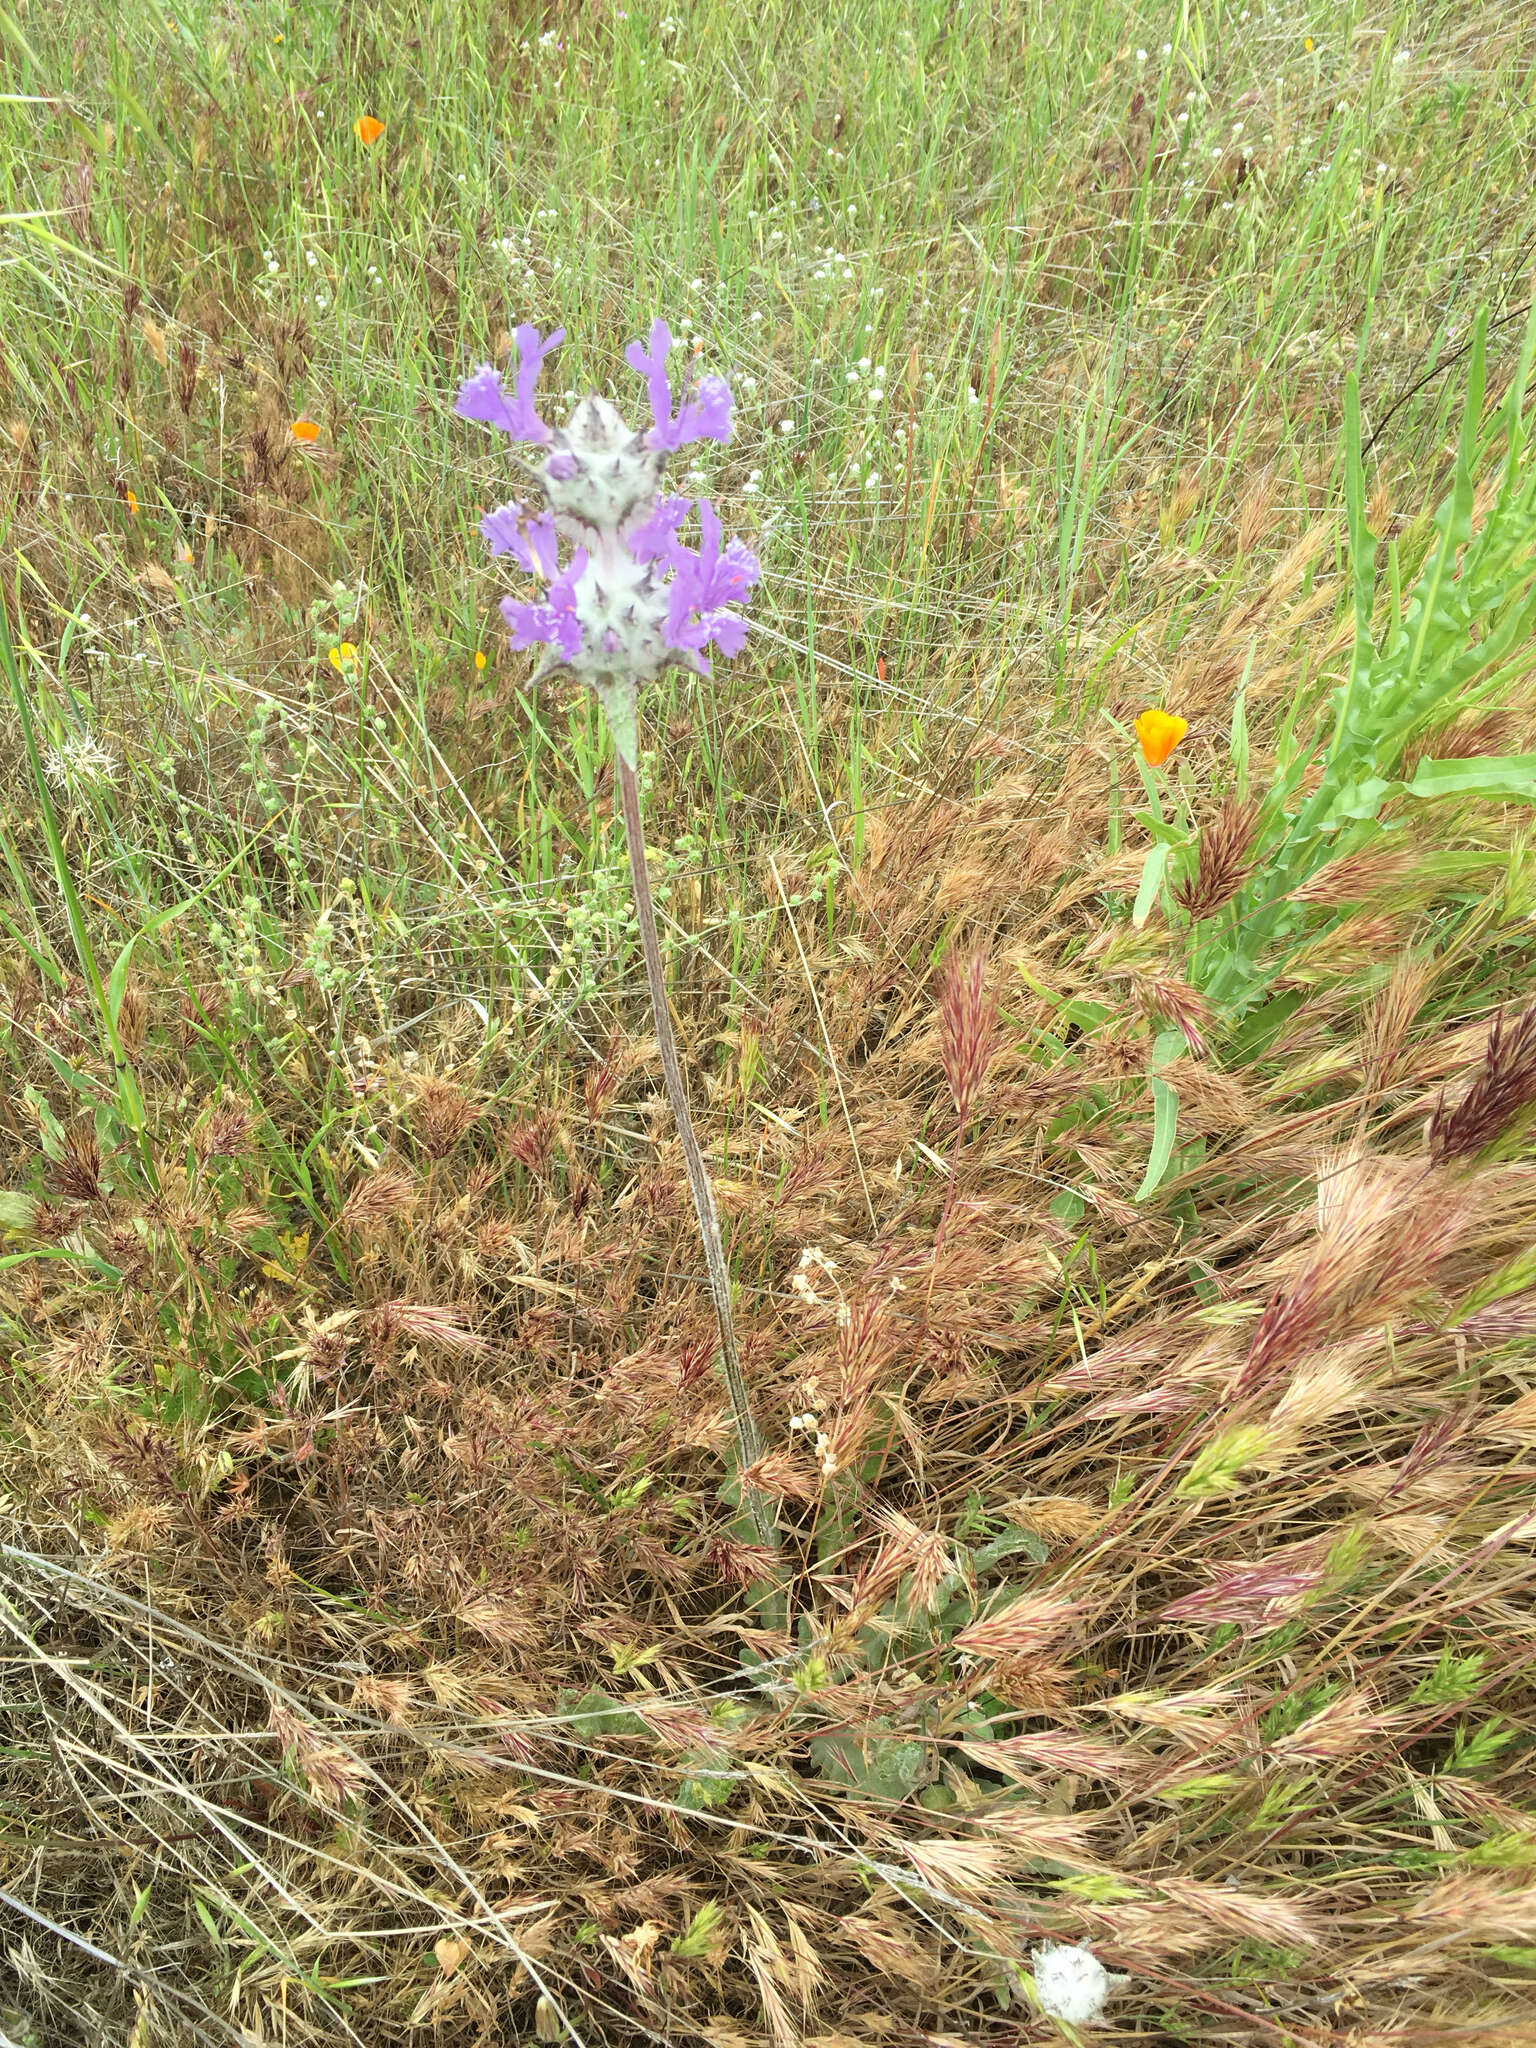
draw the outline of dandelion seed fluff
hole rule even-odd
[[[1049,1943],[1034,1951],[1032,1959],[1035,1988],[1043,2012],[1077,2027],[1101,2022],[1110,1985],[1108,1973],[1088,1948]]]

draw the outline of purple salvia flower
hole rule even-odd
[[[699,500],[701,543],[697,556],[674,541],[669,556],[675,572],[670,588],[667,638],[672,645],[697,651],[713,640],[727,657],[735,656],[746,642],[745,621],[722,607],[746,594],[762,574],[757,558],[742,542],[733,539],[721,550],[719,520],[708,500]]]
[[[709,500],[702,498],[699,502],[701,545],[696,561],[700,604],[711,606],[730,602],[746,594],[760,578],[761,568],[757,558],[743,542],[734,538],[720,549],[720,522]],[[674,559],[687,553],[680,548],[674,548]]]
[[[626,537],[630,551],[637,562],[647,563],[662,557],[670,558],[677,530],[692,508],[692,500],[685,497],[669,497],[659,501],[650,516],[637,526],[631,528]]]
[[[455,409],[462,417],[492,425],[516,440],[543,446],[551,441],[553,431],[539,417],[533,404],[533,392],[545,357],[564,340],[565,329],[557,329],[542,340],[536,325],[522,324],[513,331],[519,357],[513,395],[509,402],[494,366],[485,364],[461,386]]]
[[[729,440],[731,432],[732,395],[724,379],[714,376],[701,379],[696,396],[681,407],[678,419],[670,431],[673,436],[664,445],[674,449],[700,439],[713,439],[723,443]]]
[[[554,518],[546,512],[531,520],[515,499],[486,513],[480,523],[480,531],[492,556],[510,554],[530,573],[543,577],[546,581],[555,577],[558,570],[557,537]]]
[[[657,433],[663,432],[671,422],[672,393],[666,366],[674,341],[666,321],[658,316],[651,325],[648,346],[637,339],[626,346],[625,358],[630,367],[645,378]],[[653,441],[653,445],[665,445]]]
[[[520,364],[510,398],[489,366],[467,381],[459,395],[459,413],[548,448],[538,470],[548,508],[533,515],[513,500],[484,515],[480,528],[493,555],[507,555],[549,584],[544,602],[502,600],[514,650],[544,643],[549,650],[546,666],[566,666],[600,693],[621,758],[633,767],[638,755],[637,688],[673,662],[707,675],[706,646],[734,656],[746,642],[746,623],[729,607],[748,593],[761,573],[756,557],[740,540],[723,543],[714,507],[701,500],[699,551],[688,550],[677,537],[694,501],[660,493],[667,456],[692,440],[729,437],[731,396],[724,379],[706,376],[673,416],[673,392],[666,365],[674,343],[664,321],[655,321],[646,344],[630,343],[627,359],[647,380],[656,425],[635,433],[607,399],[594,395],[580,401],[562,428],[550,429],[533,410],[533,391],[540,363],[564,333],[543,340],[531,325],[516,329]],[[568,567],[559,571],[557,545],[562,538],[572,544]]]
[[[503,616],[512,631],[512,650],[520,651],[540,642],[557,649],[566,662],[574,664],[583,651],[583,628],[577,612],[577,587],[587,569],[589,557],[584,549],[577,549],[565,571],[551,582],[544,604],[526,603],[507,597],[500,602]]]
[[[724,442],[730,438],[732,401],[729,387],[721,377],[704,377],[695,397],[684,402],[675,420],[672,415],[672,389],[666,365],[675,342],[665,321],[659,318],[652,323],[647,346],[636,340],[628,345],[625,352],[627,363],[646,379],[655,425],[645,438],[648,448],[672,453],[694,441],[709,438]]]

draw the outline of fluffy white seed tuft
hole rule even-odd
[[[1047,1944],[1034,1951],[1032,1959],[1036,1992],[1043,2012],[1074,2026],[1091,2025],[1102,2021],[1110,1984],[1108,1972],[1087,1947]]]

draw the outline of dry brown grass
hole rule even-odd
[[[126,1273],[121,1293],[97,1295],[62,1265],[23,1265],[4,1282],[27,1345],[13,1368],[7,1463],[11,1725],[11,1910],[64,1926],[102,2024],[190,2040],[236,2023],[294,2040],[483,2039],[570,2022],[584,2040],[838,2041],[1030,2036],[1008,1973],[1038,1938],[1087,1939],[1126,1983],[1110,2012],[1138,2039],[1523,2039],[1518,1957],[1534,1937],[1524,1755],[1531,1709],[1529,1392],[1504,1302],[1462,1313],[1531,1240],[1536,1186],[1524,1157],[1486,1150],[1525,1099],[1525,1028],[1425,1012],[1433,968],[1315,988],[1262,1061],[1221,1072],[1193,1036],[1176,1078],[1202,1153],[1149,1205],[1131,1201],[1151,1137],[1141,1062],[1175,969],[1160,927],[1125,935],[1104,913],[1135,872],[1109,855],[1106,755],[1090,742],[1039,774],[890,809],[836,900],[834,948],[819,905],[777,919],[762,1006],[697,1108],[713,1138],[739,1289],[744,1354],[770,1447],[752,1478],[773,1496],[792,1574],[793,1634],[776,1636],[751,1603],[765,1561],[714,1499],[730,1424],[711,1370],[711,1317],[672,1137],[654,1115],[653,1050],[623,1040],[509,1101],[490,1066],[374,1067],[383,1153],[341,1174],[324,1238],[275,1229],[260,1124],[217,1104],[161,1147],[159,1195],[130,1199],[88,1130],[70,1129],[36,1228],[46,1241],[84,1230]],[[875,1798],[826,1764],[826,1738],[868,1757],[897,1732],[920,1756],[905,1798]],[[1034,1545],[981,1572],[971,1620],[940,1615],[984,1528]],[[901,1584],[923,1623],[892,1663],[871,1661]],[[1399,885],[1395,867],[1331,885],[1365,915]],[[1058,1038],[1057,998],[1108,1005],[1091,1039]],[[13,1094],[6,1125],[15,1180],[37,1144]],[[174,1089],[175,1050],[151,1041],[144,1070]],[[229,1294],[212,1277],[216,1251],[238,1258]],[[204,1399],[182,1378],[224,1359]],[[1409,932],[1433,960],[1432,906]],[[89,1941],[126,1965],[92,1975]]]

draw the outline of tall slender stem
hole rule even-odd
[[[616,760],[632,884],[666,1087],[682,1147],[719,1329],[723,1370],[736,1429],[740,1469],[745,1470],[761,1456],[761,1445],[736,1344],[729,1275],[709,1172],[692,1123],[669,1007],[647,863],[638,784],[635,771],[616,749]],[[779,1533],[767,1497],[743,1484],[743,1497],[762,1545],[777,1550]]]

